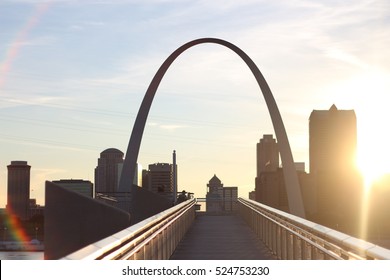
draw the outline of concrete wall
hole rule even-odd
[[[131,214],[131,224],[137,223],[147,218],[163,211],[173,206],[173,201],[164,197],[164,196],[157,194],[147,190],[148,189],[138,187],[133,185],[131,190],[132,192],[131,208],[130,212]]]
[[[44,259],[59,259],[69,254],[90,244],[113,234],[129,226],[130,224],[130,215],[126,212],[85,196],[79,194],[50,182],[46,182],[45,192],[45,224],[44,228],[45,234],[45,246]]]

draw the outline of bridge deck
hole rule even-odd
[[[172,260],[251,260],[274,259],[274,257],[267,248],[256,236],[242,218],[236,215],[226,215],[220,216],[214,215],[197,215],[193,224],[183,239],[180,243],[171,257]]]

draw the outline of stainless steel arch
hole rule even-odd
[[[128,146],[120,180],[119,189],[120,192],[130,192],[135,172],[135,168],[138,156],[143,133],[147,118],[152,102],[158,87],[164,75],[170,66],[177,57],[186,50],[196,45],[207,43],[212,43],[221,45],[230,49],[240,56],[251,70],[262,92],[268,108],[279,145],[288,200],[291,213],[301,217],[305,216],[300,187],[289,143],[283,122],[276,103],[269,87],[266,81],[257,66],[247,54],[235,45],[227,41],[216,38],[201,38],[189,42],[181,46],[170,55],[160,67],[151,82],[147,90],[136,118]]]

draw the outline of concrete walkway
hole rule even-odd
[[[267,247],[258,239],[253,232],[241,217],[234,215],[213,216],[211,215],[198,215],[193,224],[183,239],[180,243],[171,257],[172,260],[252,260],[275,259],[269,251]]]

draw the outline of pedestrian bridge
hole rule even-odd
[[[106,238],[85,247],[63,258],[69,260],[97,259],[150,260],[222,260],[291,259],[318,260],[331,259],[335,260],[348,259],[390,259],[390,250],[298,217],[278,210],[248,199],[239,198],[237,202],[237,212],[229,214],[218,213],[213,215],[196,211],[197,199],[190,199]]]

